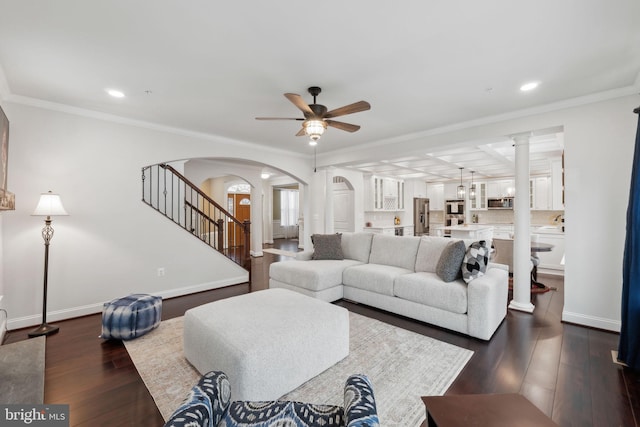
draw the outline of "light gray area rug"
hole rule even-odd
[[[325,403],[343,405],[343,387],[348,376],[355,373],[363,373],[369,376],[373,385],[381,425],[411,427],[420,425],[427,415],[420,397],[426,395],[443,395],[472,356],[474,352],[350,312],[350,356],[283,397],[287,399],[313,403]],[[182,348],[182,317],[162,322],[156,330],[135,340],[124,343],[139,373],[153,397],[163,417],[166,421],[186,396],[191,387],[198,381],[200,375],[185,359]]]
[[[46,338],[41,336],[27,340],[0,346],[0,404],[42,404],[44,397],[44,379]]]

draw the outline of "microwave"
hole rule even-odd
[[[488,198],[487,205],[488,209],[513,209],[513,205],[514,199],[513,197],[505,197],[501,198]]]

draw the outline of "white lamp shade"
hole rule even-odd
[[[64,215],[68,215],[62,204],[60,196],[49,191],[50,192],[41,194],[39,201],[32,215],[37,216],[47,216]]]

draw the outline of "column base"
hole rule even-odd
[[[535,307],[533,304],[529,303],[521,303],[514,300],[511,300],[508,307],[510,309],[531,313],[533,312]]]

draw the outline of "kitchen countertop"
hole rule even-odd
[[[372,229],[388,229],[400,227],[413,227],[413,224],[401,224],[397,225],[373,225],[369,227],[365,226],[363,230]]]
[[[532,223],[530,226],[532,233],[539,234],[559,234],[564,235],[564,231],[562,229],[562,224],[555,225],[545,224],[536,224]],[[497,227],[512,227],[515,225],[512,223],[478,223],[477,225],[481,225]]]
[[[465,225],[445,226],[443,227],[450,230],[469,231],[476,231],[488,229],[493,227],[492,225],[484,224],[469,224]]]

